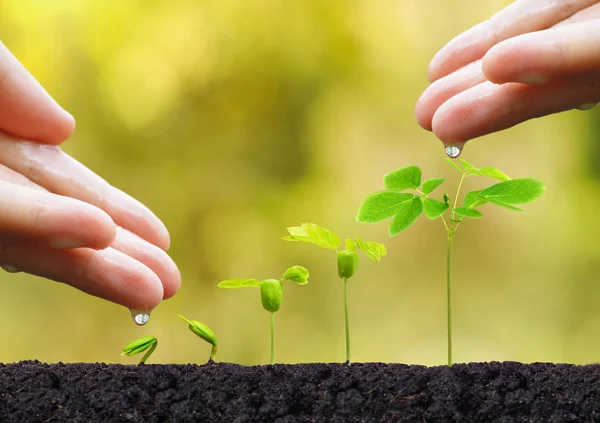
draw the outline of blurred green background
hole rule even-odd
[[[404,233],[389,240],[386,224],[358,225],[353,218],[365,195],[382,187],[382,174],[408,164],[420,164],[426,177],[446,177],[448,190],[457,183],[457,173],[446,164],[442,144],[414,122],[414,103],[427,84],[425,70],[432,55],[453,36],[504,7],[508,1],[437,0],[305,1],[252,0],[203,1],[105,0],[0,0],[0,38],[77,121],[77,132],[63,149],[114,184],[144,202],[162,218],[172,233],[171,254],[180,267],[184,280],[179,294],[156,309],[146,327],[135,327],[126,309],[86,295],[66,286],[26,275],[0,274],[0,361],[37,360],[135,363],[136,359],[119,357],[122,346],[143,334],[158,336],[160,345],[150,362],[205,362],[210,348],[192,335],[176,316],[177,312],[204,322],[216,331],[221,341],[218,359],[252,365],[269,361],[269,315],[261,308],[258,290],[225,291],[216,288],[217,281],[233,277],[276,278],[293,263],[307,266],[313,275],[307,287],[288,286],[277,319],[277,360],[285,363],[344,360],[342,285],[337,278],[334,253],[311,246],[280,241],[287,227],[311,220],[343,236],[386,242],[389,253],[379,264],[364,259],[349,286],[354,360],[435,364],[445,363],[445,234],[441,224],[424,218]],[[477,166],[496,166],[513,177],[532,176],[546,182],[548,193],[521,214],[485,207],[486,219],[468,222],[459,233],[454,244],[454,355],[457,362],[501,360],[589,363],[600,358],[599,210],[600,204],[599,113],[569,112],[535,121],[469,143],[463,156]]]

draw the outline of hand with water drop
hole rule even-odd
[[[159,219],[148,209],[136,200],[110,185],[106,181],[60,150],[58,145],[71,136],[75,123],[73,117],[59,106],[0,42],[0,265],[9,272],[22,271],[66,283],[87,293],[115,302],[138,312],[149,312],[164,299],[174,295],[180,286],[180,274],[176,266],[166,253],[170,243],[168,231]]]
[[[575,108],[587,110],[600,101],[600,0],[517,0],[503,10],[455,38],[437,53],[430,63],[427,78],[432,82],[417,102],[415,113],[417,120],[422,127],[433,132],[446,144],[459,144],[484,135],[511,127],[527,120]]]

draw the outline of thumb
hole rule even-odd
[[[18,137],[51,144],[59,144],[71,136],[75,127],[75,121],[73,117],[58,105],[39,83],[20,63],[0,41],[0,130],[10,133]]]

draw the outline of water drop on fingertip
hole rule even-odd
[[[148,313],[144,313],[134,312],[132,310],[131,314],[135,324],[139,326],[143,326],[144,325],[149,321],[150,316]]]
[[[445,151],[448,157],[453,158],[453,159],[459,157],[464,147],[464,144],[452,144],[454,145],[449,145],[445,146]]]
[[[9,273],[18,273],[22,271],[16,267],[12,265],[2,264],[0,267],[4,270]]]

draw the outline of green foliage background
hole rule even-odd
[[[445,361],[444,227],[423,218],[399,237],[387,239],[387,225],[358,225],[353,218],[365,195],[381,188],[383,173],[411,164],[422,166],[425,178],[447,177],[446,190],[452,192],[459,174],[445,163],[442,144],[415,124],[412,108],[426,84],[425,71],[429,59],[448,39],[505,6],[508,1],[318,0],[295,1],[93,0],[0,0],[0,38],[78,121],[76,135],[63,148],[116,186],[147,203],[166,223],[172,233],[172,255],[184,274],[181,292],[156,309],[146,327],[136,328],[124,308],[85,295],[66,286],[25,275],[0,274],[0,360],[136,362],[119,356],[122,347],[136,337],[154,335],[160,343],[150,362],[205,362],[210,347],[191,334],[176,313],[204,322],[220,336],[219,360],[251,364],[269,361],[269,315],[261,308],[258,290],[227,291],[216,288],[217,281],[233,277],[274,278],[295,263],[309,268],[311,281],[306,287],[287,286],[277,320],[279,362],[343,361],[344,353],[342,286],[337,277],[335,253],[279,240],[287,227],[311,220],[342,236],[385,242],[389,251],[380,264],[363,259],[349,288],[354,360],[438,364]],[[599,272],[600,188],[599,113],[571,112],[534,121],[469,143],[463,157],[477,166],[497,166],[512,177],[531,176],[544,181],[549,191],[521,214],[488,207],[485,219],[466,223],[454,243],[454,356],[458,362],[495,360],[593,362],[600,356]]]

